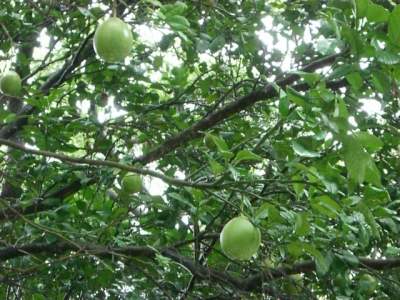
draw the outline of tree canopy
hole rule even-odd
[[[400,294],[400,220],[398,212],[400,205],[400,2],[392,0],[292,0],[198,0],[188,1],[120,0],[34,1],[13,0],[0,2],[0,67],[2,72],[16,71],[22,79],[22,91],[18,97],[0,94],[0,299],[395,299]],[[105,62],[94,52],[93,39],[97,26],[113,14],[128,24],[133,36],[133,48],[122,62]],[[250,260],[237,261],[221,250],[220,234],[227,221],[242,215],[260,232],[261,247]],[[134,177],[130,194],[123,181],[131,173],[141,177]]]

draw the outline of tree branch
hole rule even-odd
[[[0,211],[0,222],[5,221],[17,219],[21,215],[27,215],[48,210],[55,208],[58,205],[53,203],[49,203],[45,200],[52,199],[60,199],[59,203],[60,202],[70,196],[77,192],[84,186],[88,186],[94,183],[96,181],[92,180],[83,185],[80,180],[75,180],[62,188],[45,196],[44,198],[40,198],[33,200],[33,204],[26,206],[16,206],[5,208]]]
[[[60,84],[63,78],[67,75],[75,68],[80,65],[81,62],[91,56],[94,56],[94,51],[91,43],[89,43],[90,39],[87,38],[81,45],[78,49],[74,56],[71,60],[66,62],[62,68],[52,74],[42,86],[41,85],[40,91],[45,94],[52,88]],[[8,125],[3,127],[0,131],[0,138],[7,139],[13,137],[21,128],[27,124],[29,115],[33,114],[36,109],[34,106],[27,104],[20,111],[16,116],[17,120]]]
[[[160,158],[164,155],[187,143],[191,140],[200,137],[204,131],[212,127],[231,116],[252,106],[256,103],[263,100],[270,99],[277,96],[278,92],[272,84],[268,84],[268,85],[236,100],[228,104],[214,112],[208,115],[198,122],[194,124],[177,135],[172,137],[156,148],[145,155],[135,158],[133,162],[139,162],[144,165]],[[311,72],[335,62],[337,58],[341,57],[344,53],[340,53],[317,60],[302,68],[301,71],[306,72]],[[282,88],[286,88],[287,86],[292,84],[300,78],[298,74],[291,74],[276,81],[276,85]],[[345,85],[346,81],[344,80],[326,83],[328,87],[337,89]],[[299,84],[292,87],[299,91],[307,90],[310,87],[306,84]]]
[[[36,150],[28,148],[18,143],[13,142],[9,140],[0,138],[0,145],[6,145],[15,149],[18,149],[24,152],[32,154],[37,155],[54,158],[58,159],[64,162],[97,166],[102,166],[114,168],[143,175],[146,175],[158,178],[169,184],[177,186],[184,186],[195,187],[200,189],[209,188],[218,188],[218,186],[214,184],[210,183],[196,183],[182,180],[166,176],[157,172],[146,169],[138,168],[129,165],[123,164],[117,162],[106,160],[97,160],[81,158],[77,158],[61,154],[54,153],[48,151]]]
[[[66,243],[54,243],[50,244],[32,244],[20,246],[13,246],[0,249],[0,261],[6,261],[24,256],[41,254],[49,257],[50,255],[63,254],[70,251],[78,251],[83,255],[93,255],[104,258],[112,258],[116,256],[139,257],[154,259],[157,254],[160,254],[183,266],[187,269],[200,280],[215,282],[222,284],[227,284],[237,289],[244,291],[269,291],[263,287],[264,278],[274,279],[279,278],[286,277],[292,274],[305,273],[310,273],[315,271],[316,267],[314,260],[309,260],[297,263],[290,267],[283,267],[274,269],[270,269],[245,278],[240,278],[232,276],[226,272],[222,272],[214,269],[197,264],[191,259],[180,254],[174,248],[164,248],[159,251],[153,248],[144,246],[111,247],[107,247],[100,245],[77,245]],[[367,268],[377,270],[384,270],[400,267],[400,258],[379,259],[359,258],[359,265],[350,267],[355,268]]]

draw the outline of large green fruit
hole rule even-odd
[[[21,88],[21,79],[19,75],[15,72],[14,71],[11,71],[7,72],[1,77],[0,82],[0,88],[3,93],[9,96],[17,96],[20,94]]]
[[[243,260],[248,260],[257,252],[260,245],[261,239],[261,235],[259,229],[255,227],[245,216],[241,216],[232,219],[225,225],[220,235],[220,239],[221,247],[223,251],[226,255],[232,259]]]
[[[373,294],[378,287],[378,283],[377,279],[369,274],[362,274],[359,278],[358,282],[360,290],[366,294],[369,295]]]
[[[118,62],[123,60],[127,56],[128,56],[132,48],[133,40],[132,33],[128,24],[124,23],[120,18],[112,17],[99,25],[95,33],[94,40],[94,48],[97,54],[103,59],[108,62]]]
[[[122,188],[123,191],[129,194],[137,193],[141,191],[142,189],[142,180],[140,176],[135,174],[129,173],[125,175],[121,182]]]

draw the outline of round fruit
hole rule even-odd
[[[261,239],[261,235],[259,229],[254,226],[245,216],[241,216],[232,219],[225,225],[220,235],[220,239],[221,247],[223,251],[226,255],[232,259],[243,260],[248,260],[257,252],[260,245]]]
[[[359,277],[359,281],[358,281],[361,292],[362,291],[366,294],[370,295],[374,293],[378,286],[378,282],[376,278],[368,274],[363,274]]]
[[[108,62],[118,62],[123,60],[127,56],[128,56],[132,48],[133,43],[133,39],[131,31],[129,25],[125,23],[120,19],[116,17],[112,17],[107,20],[98,26],[94,36],[94,48],[97,54],[103,59]]]
[[[1,77],[0,82],[0,88],[3,93],[9,96],[18,96],[21,90],[21,79],[19,75],[15,72],[14,71],[10,71],[8,72],[7,72]]]
[[[135,174],[129,173],[122,179],[122,190],[127,193],[131,194],[140,192],[142,189],[142,180],[140,176]]]

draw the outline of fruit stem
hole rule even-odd
[[[113,0],[112,9],[112,16],[115,17],[116,17],[116,12],[117,0]]]

